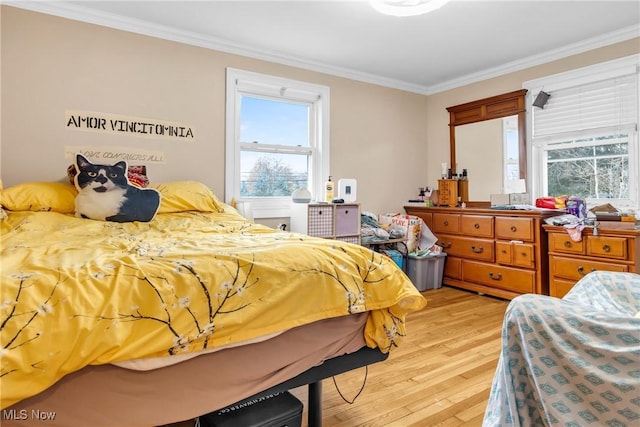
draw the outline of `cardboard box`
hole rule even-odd
[[[490,200],[491,206],[495,206],[510,205],[509,201],[510,199],[508,194],[491,194],[490,196]]]
[[[530,204],[531,202],[529,193],[510,193],[506,194],[490,194],[490,201],[492,206],[515,205]]]

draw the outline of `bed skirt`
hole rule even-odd
[[[170,366],[150,371],[136,371],[110,365],[90,366],[68,375],[49,389],[31,398],[22,401],[3,411],[1,426],[6,427],[24,427],[31,425],[58,427],[150,427],[191,419],[257,394],[284,382],[333,357],[355,352],[365,346],[363,333],[367,313],[323,320],[289,330],[269,340],[204,355]]]

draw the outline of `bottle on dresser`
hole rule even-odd
[[[332,176],[329,176],[328,180],[325,184],[325,202],[328,203],[332,203],[332,202],[334,198],[334,183],[332,180]]]

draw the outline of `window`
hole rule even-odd
[[[235,69],[227,69],[226,130],[226,150],[225,201],[251,202],[253,215],[257,218],[282,217],[290,216],[291,193],[301,187],[307,188],[314,198],[322,194],[322,185],[329,173],[329,87],[322,86]]]
[[[610,203],[619,208],[630,208],[637,209],[640,192],[638,184],[638,170],[640,166],[640,151],[638,147],[638,132],[640,91],[638,81],[639,55],[629,57],[525,83],[524,87],[529,89],[527,105],[532,105],[533,100],[542,89],[551,95],[544,108],[532,106],[527,113],[529,138],[531,142],[533,179],[532,186],[534,197],[564,195],[585,198],[589,206]]]
[[[503,146],[504,160],[503,158],[504,169],[503,173],[505,182],[503,184],[506,189],[509,181],[519,180],[520,176],[520,160],[519,149],[518,126],[518,115],[502,118],[503,134]]]

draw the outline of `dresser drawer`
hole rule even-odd
[[[452,257],[448,253],[445,259],[444,271],[443,273],[445,277],[457,279],[461,279],[462,275],[461,270],[461,258]]]
[[[569,235],[565,233],[549,233],[549,251],[570,254],[585,254],[585,245],[584,240],[577,242],[573,241]]]
[[[336,235],[335,240],[342,241],[354,244],[359,245],[361,244],[359,235],[355,235],[353,236],[337,236]]]
[[[627,238],[605,236],[601,237],[597,236],[588,236],[586,240],[586,251],[587,255],[614,259],[627,260],[628,255],[627,248]]]
[[[496,262],[500,264],[510,265],[531,268],[535,268],[535,248],[533,244],[508,242],[504,241],[496,241]]]
[[[331,237],[333,234],[333,206],[329,205],[308,206],[308,228],[307,232],[309,236],[324,237]]]
[[[491,262],[494,262],[494,241],[487,239],[481,239],[448,235],[441,235],[439,243],[447,254],[464,258],[469,258]]]
[[[339,236],[350,235],[356,235],[360,233],[360,215],[358,205],[336,205],[335,210],[335,228],[336,226],[335,234]]]
[[[535,289],[535,271],[529,270],[524,270],[501,266],[481,263],[467,260],[462,260],[462,270],[463,280],[506,290],[522,293],[532,293]]]
[[[483,237],[492,238],[494,235],[493,227],[494,223],[494,218],[490,216],[470,215],[462,215],[460,218],[460,229],[463,234],[478,237]]]
[[[435,213],[433,216],[433,230],[436,234],[439,233],[458,233],[460,230],[460,215],[454,214],[449,214]]]
[[[557,278],[552,278],[549,285],[549,295],[553,297],[562,298],[569,292],[576,282]]]
[[[531,242],[535,240],[534,223],[534,219],[530,218],[502,217],[495,217],[495,235],[497,239],[530,241]]]
[[[593,271],[600,270],[607,271],[624,272],[628,272],[628,265],[616,264],[605,262],[594,261],[583,259],[568,258],[551,255],[550,258],[550,269],[551,273],[554,278],[562,278],[575,281],[580,279],[587,274]]]

